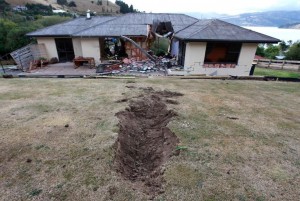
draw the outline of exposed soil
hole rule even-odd
[[[129,107],[124,111],[119,112],[115,115],[119,118],[119,134],[115,146],[116,150],[115,163],[117,169],[125,178],[138,183],[142,183],[141,187],[144,192],[152,196],[156,195],[161,191],[162,185],[162,173],[163,175],[162,165],[174,154],[179,141],[177,137],[167,126],[171,119],[173,117],[177,115],[175,111],[167,109],[165,97],[178,96],[178,93],[166,91],[154,91],[152,87],[151,88],[143,89],[146,93],[134,100],[130,100]]]
[[[178,105],[180,103],[178,101],[170,99],[166,99],[166,103],[171,104]]]
[[[127,102],[129,100],[126,98],[118,100],[117,99],[116,103],[120,103]]]

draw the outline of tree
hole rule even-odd
[[[97,5],[102,5],[102,0],[98,0],[97,3]]]
[[[22,25],[24,26],[19,26],[15,27],[9,31],[7,35],[6,46],[6,50],[8,50],[10,52],[17,49],[29,44],[29,43],[33,41],[34,40],[30,38],[25,36],[28,33],[43,27],[41,25],[37,23],[26,23]]]
[[[126,13],[130,13],[135,12],[137,11],[133,8],[132,4],[129,8],[128,4],[127,4],[121,0],[116,0],[115,3],[120,6],[120,12],[124,14]]]
[[[67,5],[70,7],[77,7],[76,3],[73,1],[72,1]]]
[[[132,14],[134,12],[133,5],[130,5],[129,10]]]
[[[9,31],[17,27],[17,24],[10,20],[6,19],[0,18],[0,55],[6,54],[11,49],[8,49],[6,44],[7,42],[7,36]]]
[[[0,0],[0,14],[5,11],[10,9],[10,7],[8,3],[4,0]]]
[[[287,52],[286,55],[286,59],[291,60],[300,60],[300,41],[298,41],[293,44],[291,46]]]
[[[62,5],[67,5],[68,4],[67,0],[57,0],[57,4]]]
[[[258,45],[256,52],[256,56],[257,55],[264,57],[265,56],[265,52],[264,45]]]
[[[286,51],[289,47],[288,43],[287,45],[286,42],[282,40],[279,44],[280,49],[282,52]]]
[[[40,4],[28,4],[27,2],[26,6],[28,10],[27,11],[23,11],[28,15],[43,15],[43,16],[47,15],[51,15],[53,14],[52,7]]]
[[[279,46],[271,45],[269,45],[265,50],[265,57],[269,58],[270,59],[275,59],[275,56],[278,56],[280,52],[280,50]]]

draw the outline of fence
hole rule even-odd
[[[289,70],[294,71],[300,71],[300,61],[284,60],[280,60],[262,59],[254,59],[253,62],[259,67],[261,67],[275,69]]]
[[[37,60],[42,57],[47,58],[47,56],[46,49],[44,44],[31,44],[17,50],[16,50],[10,54],[14,60],[17,64],[19,69],[23,70],[21,71],[25,71],[29,70],[30,64],[31,61],[36,60]]]

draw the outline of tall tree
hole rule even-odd
[[[9,4],[4,0],[0,0],[0,14],[5,11],[10,9]]]
[[[264,45],[258,45],[256,52],[256,56],[257,55],[264,57],[265,55],[265,54],[264,50],[265,52]]]
[[[300,60],[300,41],[297,42],[294,43],[294,45],[293,43],[287,52],[286,55],[286,59],[293,60]]]
[[[127,13],[132,13],[137,11],[133,8],[132,4],[129,8],[128,3],[127,5],[124,1],[120,0],[116,0],[115,3],[116,4],[120,6],[120,12],[124,14]]]

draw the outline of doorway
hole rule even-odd
[[[60,62],[64,62],[71,61],[73,60],[75,56],[74,51],[72,40],[71,38],[56,38],[55,41],[58,55],[59,59]]]

